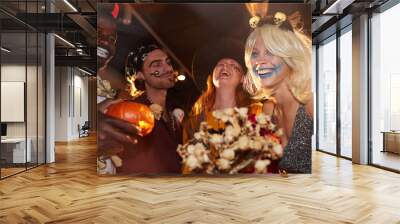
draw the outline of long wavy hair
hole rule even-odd
[[[195,116],[197,116],[203,112],[211,111],[214,105],[216,97],[216,88],[213,83],[213,79],[212,74],[209,74],[207,80],[207,86],[206,90],[198,99],[193,106],[191,114]],[[237,107],[244,107],[249,106],[251,102],[250,97],[250,95],[243,89],[243,85],[239,84],[236,89],[235,93],[236,93],[235,97],[237,105]]]
[[[206,119],[206,114],[212,111],[216,98],[216,88],[213,83],[213,77],[211,73],[207,79],[206,85],[206,89],[197,100],[193,106],[189,116],[186,116],[184,122],[183,141],[184,143],[193,137],[194,133],[198,130],[200,123]],[[243,89],[243,85],[239,84],[236,89],[235,96],[237,107],[245,107],[249,106],[252,102],[249,94]]]

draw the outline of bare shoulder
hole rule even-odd
[[[312,118],[315,116],[313,116],[314,114],[314,108],[313,99],[309,100],[305,105],[305,109],[307,114]]]

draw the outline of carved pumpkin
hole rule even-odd
[[[150,134],[154,126],[154,117],[153,113],[148,106],[142,104],[129,101],[125,101],[110,105],[107,109],[106,114],[112,117],[120,119],[129,122],[133,125],[138,129],[138,135],[143,136]]]

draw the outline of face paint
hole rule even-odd
[[[258,75],[263,79],[268,78],[279,75],[282,69],[282,64],[279,64],[272,68],[268,67],[253,68],[253,72]],[[263,69],[267,70],[266,69],[270,70],[270,71],[263,73],[262,71]]]

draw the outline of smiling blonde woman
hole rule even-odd
[[[311,87],[311,40],[301,32],[294,29],[288,20],[285,14],[278,12],[272,17],[263,18],[263,19],[252,17],[251,24],[254,30],[247,39],[245,46],[245,63],[248,70],[244,80],[244,88],[251,94],[253,98],[264,103],[263,109],[265,113],[272,115],[278,125],[283,129],[284,133],[282,141],[284,148],[284,155],[279,164],[280,169],[283,169],[293,173],[311,173],[311,140],[313,132],[313,103]]]

